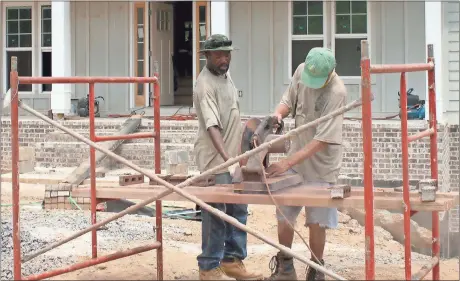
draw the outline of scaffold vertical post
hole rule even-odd
[[[95,149],[92,147],[90,147],[90,171],[91,207],[91,224],[97,224],[96,213],[97,202],[96,191],[96,166]],[[94,106],[95,96],[95,83],[89,83],[89,95],[88,99],[89,107],[89,113],[90,135],[90,140],[94,142],[96,141],[95,126],[95,110]],[[97,230],[93,229],[91,237],[92,253],[92,258],[97,258]]]
[[[160,122],[160,100],[161,94],[158,64],[156,63],[154,66],[154,75],[158,80],[154,84],[153,102],[154,112],[154,121],[153,119],[155,133],[154,144],[154,156],[155,174],[161,174],[161,155]],[[157,280],[163,280],[163,250],[162,227],[162,201],[157,199],[156,204],[156,236],[157,240],[160,244],[160,246],[157,250]]]
[[[411,213],[409,189],[409,174],[408,167],[409,163],[408,158],[409,157],[408,152],[408,129],[407,106],[407,102],[406,77],[406,73],[402,71],[400,81],[400,92],[401,132],[402,140],[401,144],[402,152],[402,166],[403,188],[404,214],[404,234],[405,256],[405,274],[406,280],[411,280]]]
[[[364,163],[364,187],[365,221],[365,256],[366,280],[375,280],[374,244],[374,210],[373,177],[372,164],[373,166],[372,147],[372,124],[371,93],[370,61],[369,54],[369,48],[367,40],[361,40],[361,79],[362,109],[362,129],[363,141]]]
[[[12,184],[13,218],[13,231],[12,235],[13,243],[13,253],[14,265],[13,274],[14,280],[22,280],[21,267],[21,252],[20,237],[19,192],[19,112],[19,103],[18,92],[19,90],[17,66],[17,57],[13,56],[11,59],[10,86],[11,92],[11,101],[10,105],[11,111],[11,144],[12,154],[11,158],[12,164]]]
[[[428,77],[429,121],[429,125],[433,132],[430,136],[430,150],[431,178],[438,181],[438,165],[437,156],[438,152],[437,145],[437,121],[436,102],[435,79],[435,66],[430,70],[428,70]],[[440,239],[439,226],[439,213],[436,211],[432,211],[432,256],[440,257],[440,244],[439,237]],[[434,56],[434,52],[433,45],[429,44],[427,47],[427,51],[428,57],[427,62],[435,64]],[[440,268],[439,262],[433,267],[432,278],[434,280],[439,280],[440,276]]]

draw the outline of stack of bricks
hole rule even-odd
[[[44,209],[56,209],[75,210],[79,209],[86,210],[90,210],[91,203],[89,198],[77,197],[79,198],[70,198],[72,188],[77,186],[66,183],[59,183],[61,184],[46,185],[45,188]]]
[[[19,147],[19,173],[21,174],[28,173],[34,171],[35,167],[35,148],[33,147],[23,146],[25,147]]]
[[[165,152],[166,174],[171,175],[187,175],[188,173],[188,163],[189,161],[188,156],[188,152],[184,150],[171,150],[169,151],[165,151]]]

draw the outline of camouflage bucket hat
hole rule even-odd
[[[229,40],[227,36],[220,34],[213,34],[215,35],[211,35],[203,44],[203,48],[198,52],[215,51],[231,51],[236,50],[236,48],[232,46],[232,40]]]
[[[305,66],[301,76],[301,80],[307,87],[315,89],[321,88],[326,82],[330,73],[333,71],[336,66],[336,61],[332,51],[326,48],[320,47],[312,48],[306,57],[305,62]]]

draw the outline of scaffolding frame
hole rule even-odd
[[[95,142],[118,139],[127,139],[155,137],[155,175],[143,170],[144,175],[151,177],[161,173],[160,160],[160,120],[159,115],[160,93],[158,73],[151,77],[17,77],[17,57],[12,57],[10,78],[11,84],[11,118],[13,213],[13,242],[14,280],[38,280],[58,275],[157,248],[157,280],[163,280],[162,223],[161,198],[175,191],[181,195],[218,215],[223,219],[239,228],[252,234],[270,245],[276,246],[268,237],[256,236],[257,232],[230,220],[229,216],[213,208],[195,197],[179,189],[215,170],[229,166],[250,155],[258,152],[283,139],[278,138],[249,151],[199,175],[188,179],[184,183],[174,186],[156,177],[157,181],[171,190],[137,204],[103,222],[96,223],[96,211],[95,148]],[[90,121],[90,141],[82,136],[76,137],[90,145],[91,181],[91,218],[92,226],[76,234],[27,257],[24,262],[67,242],[87,232],[92,231],[92,259],[63,268],[23,278],[21,274],[21,259],[19,229],[19,175],[18,171],[19,149],[19,120],[18,111],[19,107],[34,114],[49,123],[64,131],[63,127],[18,101],[18,84],[89,83]],[[405,248],[405,278],[420,280],[432,270],[434,280],[439,280],[439,254],[440,250],[439,231],[439,218],[437,210],[432,212],[432,231],[433,235],[432,256],[430,263],[422,267],[415,275],[411,276],[410,217],[415,213],[410,209],[408,166],[408,143],[426,136],[430,136],[431,179],[438,180],[437,159],[437,130],[434,68],[433,45],[428,45],[428,63],[391,65],[370,65],[368,40],[362,40],[361,45],[361,101],[356,101],[338,110],[335,116],[362,105],[362,120],[364,164],[365,243],[365,270],[366,280],[375,280],[374,239],[374,196],[372,166],[372,114],[371,104],[373,97],[371,90],[371,73],[401,73],[401,120],[403,161],[403,200],[405,205],[404,216]],[[94,83],[154,83],[154,133],[140,133],[116,137],[96,137],[94,130]],[[152,200],[156,200],[156,243],[123,251],[97,258],[97,228],[143,206]],[[412,136],[408,136],[407,123],[407,102],[405,72],[428,71],[429,129]],[[103,149],[97,148],[116,160],[141,171],[141,169],[123,158]],[[309,264],[308,260],[277,244],[276,248],[287,252],[297,259]],[[328,118],[324,117],[302,126],[304,129],[332,118],[332,114]],[[344,279],[313,263],[311,266],[328,274],[336,279]],[[285,137],[292,135],[288,132]]]
[[[157,275],[159,279],[163,279],[162,208],[162,201],[157,199],[155,207],[156,217],[154,231],[157,241],[151,244],[117,252],[99,257],[97,251],[97,229],[91,230],[91,245],[92,259],[74,264],[68,267],[53,270],[23,278],[21,272],[21,254],[19,220],[19,172],[18,168],[19,158],[19,116],[18,111],[19,105],[18,88],[19,84],[89,84],[89,122],[90,140],[94,142],[148,138],[154,138],[154,170],[156,174],[161,174],[160,120],[160,94],[159,75],[156,71],[153,77],[19,77],[17,70],[17,57],[13,56],[11,62],[10,82],[11,86],[11,117],[12,177],[13,217],[13,251],[14,267],[13,272],[14,280],[40,280],[73,271],[152,250],[157,249]],[[122,135],[96,136],[95,126],[95,83],[115,84],[128,83],[153,83],[153,132],[137,133]],[[96,196],[96,151],[94,147],[90,146],[91,221],[92,226],[97,223],[96,216],[98,200]],[[27,258],[30,261],[35,256]]]

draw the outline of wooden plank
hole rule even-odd
[[[323,207],[352,208],[364,208],[364,199],[363,195],[355,195],[352,190],[351,196],[341,200],[330,199],[330,191],[326,189],[314,189],[306,187],[296,187],[282,190],[273,195],[276,202],[280,205]],[[238,194],[233,192],[233,185],[227,185],[225,186],[199,187],[193,186],[186,187],[182,189],[206,202],[246,204],[274,205],[269,195],[263,194]],[[134,185],[129,188],[116,187],[110,188],[104,188],[98,187],[96,193],[97,198],[118,199],[143,199],[157,195],[168,189],[161,186],[148,186],[151,188],[135,188]],[[412,209],[416,211],[446,211],[454,207],[455,197],[453,194],[451,197],[438,197],[435,202],[421,202],[419,196],[411,196],[410,200]],[[377,192],[374,203],[376,209],[403,210],[404,207],[402,197],[386,196],[379,196]],[[80,187],[72,190],[72,196],[77,197],[89,197],[90,193],[90,187]],[[172,193],[161,200],[168,201],[186,201],[188,200],[176,193]]]

